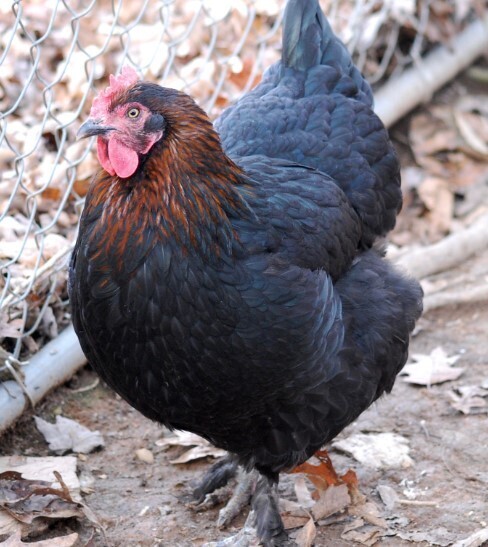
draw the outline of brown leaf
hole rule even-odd
[[[428,210],[427,216],[429,223],[429,231],[432,239],[439,238],[447,233],[450,228],[454,210],[454,196],[445,180],[437,177],[427,177],[417,188],[418,195]]]
[[[325,518],[346,508],[351,503],[351,499],[348,490],[347,485],[343,484],[335,486],[331,485],[325,490],[320,493],[320,497],[316,504],[311,508],[311,512],[315,520],[319,520]]]
[[[286,499],[280,499],[279,503],[280,513],[286,530],[303,527],[310,518],[309,512],[302,507],[299,503]]]
[[[341,538],[347,541],[352,543],[354,542],[362,544],[362,545],[371,546],[375,545],[382,537],[382,530],[368,525],[359,529],[349,530],[342,533]]]
[[[188,463],[188,462],[207,457],[212,457],[217,458],[225,456],[227,452],[212,445],[207,441],[198,435],[184,431],[175,431],[172,436],[163,438],[156,441],[156,445],[161,447],[180,446],[194,447],[184,453],[177,458],[171,461],[171,463],[176,464]]]
[[[229,81],[236,85],[239,90],[243,90],[248,83],[251,77],[255,62],[255,60],[250,58],[245,58],[240,66],[240,70],[235,72],[232,70],[229,76]],[[250,88],[254,88],[261,80],[261,74],[255,74],[250,85]]]
[[[5,541],[0,544],[1,547],[18,547],[21,545],[26,545],[38,547],[71,547],[77,543],[79,537],[77,533],[73,533],[65,536],[61,536],[35,542],[30,541],[28,542],[22,542],[21,537],[21,532],[19,530]]]
[[[461,98],[457,103],[453,111],[453,118],[461,137],[466,145],[463,149],[466,153],[481,161],[488,161],[488,99],[484,96],[469,95]]]
[[[7,314],[3,313],[0,313],[0,339],[8,337],[11,338],[19,338],[25,322],[21,319],[9,319]]]
[[[286,530],[289,530],[302,527],[310,520],[310,516],[301,516],[291,515],[284,513],[286,514],[281,514],[282,521]]]
[[[377,505],[371,500],[365,500],[364,502],[350,506],[347,513],[361,518],[365,521],[373,525],[384,529],[388,529],[388,525],[383,517],[381,512]]]
[[[46,200],[54,201],[58,201],[61,198],[62,194],[60,189],[59,188],[51,187],[47,187],[41,194],[42,198]]]
[[[74,183],[73,186],[73,190],[77,195],[81,197],[85,197],[88,192],[90,185],[90,179],[81,180],[77,179]]]
[[[305,526],[300,530],[295,539],[295,541],[298,547],[311,547],[313,544],[317,533],[315,523],[314,525],[314,521],[311,517]]]
[[[0,474],[0,505],[10,516],[23,523],[30,524],[36,518],[42,517],[57,518],[70,518],[76,516],[80,517],[84,515],[82,506],[72,500],[66,487],[59,489],[51,487],[51,483],[44,481],[24,479],[21,474],[15,471],[7,471]]]

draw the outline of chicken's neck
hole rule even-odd
[[[244,174],[220,149],[217,153],[208,146],[204,148],[177,147],[172,141],[150,154],[136,177],[126,181],[115,177],[102,176],[94,184],[99,188],[92,188],[90,206],[101,211],[100,219],[99,242],[104,248],[104,253],[126,256],[132,252],[139,255],[144,247],[144,255],[157,244],[176,246],[186,255],[200,255],[207,261],[215,261],[224,253],[229,256],[240,246],[232,224],[232,219],[252,215],[238,187],[247,184]]]

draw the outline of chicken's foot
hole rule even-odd
[[[218,523],[220,527],[227,525],[236,516],[240,513],[243,507],[251,501],[251,510],[241,531],[237,534],[216,542],[209,543],[204,547],[249,547],[258,543],[266,547],[282,547],[296,545],[287,537],[279,511],[277,488],[278,483],[254,470],[250,472],[241,471],[239,485],[227,506],[221,510]]]
[[[254,470],[247,472],[241,468],[238,474],[238,483],[229,501],[225,507],[220,510],[217,525],[221,528],[226,527],[250,502],[256,487],[260,475],[257,470]]]
[[[193,496],[196,504],[202,503],[205,499],[207,495],[224,486],[228,483],[228,481],[236,475],[237,471],[237,462],[234,457],[229,454],[218,461],[208,469],[203,477],[197,486],[193,491]]]

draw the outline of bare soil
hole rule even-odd
[[[396,432],[409,440],[414,465],[406,469],[378,471],[332,449],[330,453],[338,470],[354,469],[358,476],[362,493],[375,502],[388,520],[392,535],[380,539],[376,545],[406,545],[411,543],[397,534],[423,545],[449,545],[486,526],[488,518],[488,437],[487,414],[461,414],[451,406],[449,392],[457,386],[480,385],[488,379],[488,310],[486,306],[466,306],[432,312],[420,321],[420,331],[413,339],[411,352],[429,354],[434,347],[441,346],[449,355],[462,353],[457,365],[466,369],[458,380],[428,387],[417,387],[398,380],[391,395],[384,397],[340,436],[345,437],[356,432]],[[107,440],[105,449],[79,458],[79,473],[95,478],[92,493],[84,496],[87,504],[97,515],[105,529],[105,537],[97,531],[90,545],[125,546],[199,546],[205,542],[232,534],[243,522],[245,514],[229,530],[219,530],[215,524],[219,507],[198,513],[188,503],[192,485],[210,464],[210,459],[182,465],[168,463],[185,449],[178,447],[166,450],[157,446],[154,441],[168,433],[141,416],[102,384],[86,392],[74,393],[75,388],[92,383],[96,375],[88,367],[65,386],[54,393],[36,409],[36,414],[52,421],[57,413],[72,418],[92,429],[99,429]],[[31,416],[26,416],[1,440],[0,455],[48,455],[48,449]],[[344,546],[352,544],[340,538],[351,518],[343,515],[331,524],[319,526],[315,546]],[[436,502],[435,505],[397,505],[388,512],[377,494],[377,485],[389,485],[403,498],[409,495],[419,502]],[[154,454],[154,464],[143,463],[134,457],[138,448],[148,448]],[[93,533],[89,522],[72,522],[71,526],[86,539]],[[294,499],[291,476],[283,478],[282,497]]]

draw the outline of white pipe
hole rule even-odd
[[[50,342],[31,358],[30,363],[21,368],[25,378],[24,383],[27,391],[34,404],[39,402],[49,391],[70,379],[78,369],[86,363],[86,359],[82,351],[71,324],[57,338]],[[0,382],[0,435],[15,422],[30,405],[29,401],[24,392],[17,382],[13,381]]]
[[[449,47],[440,46],[424,58],[415,66],[405,71],[400,76],[389,81],[375,93],[375,111],[386,127],[390,127],[418,105],[429,100],[434,92],[450,81],[460,72],[469,66],[479,57],[488,52],[488,12],[482,18],[471,24],[452,40]]]
[[[376,112],[388,128],[420,103],[427,100],[440,88],[473,62],[478,57],[488,51],[488,13],[482,19],[472,24],[452,41],[452,46],[449,50],[444,47],[439,48],[427,56],[421,65],[408,70],[401,76],[385,84],[375,95]],[[78,369],[85,365],[86,361],[72,325],[32,357],[29,364],[22,369],[25,375],[25,384],[30,397],[34,403],[38,402],[50,391],[70,379]],[[20,386],[14,381],[0,382],[0,434],[13,424],[30,404]]]

